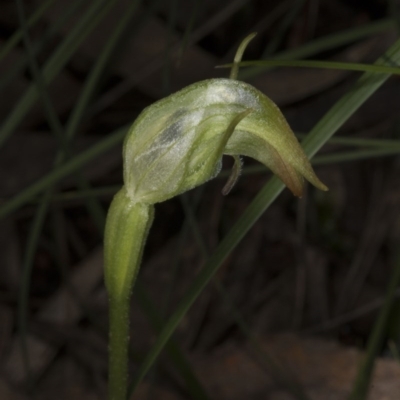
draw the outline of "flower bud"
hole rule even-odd
[[[231,79],[212,79],[196,83],[149,106],[141,113],[130,129],[124,144],[124,180],[128,195],[133,201],[151,204],[166,200],[201,184],[217,175],[220,170],[222,155],[226,154],[234,156],[243,155],[254,158],[269,167],[288,187],[296,196],[301,196],[305,178],[322,191],[328,189],[319,181],[300,145],[279,109],[270,99],[249,84]]]

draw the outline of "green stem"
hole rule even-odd
[[[132,289],[140,266],[143,250],[153,218],[155,208],[151,205],[135,202],[128,196],[124,186],[115,196],[112,202],[108,213],[105,230],[104,253],[105,282],[109,297],[110,316],[109,327],[109,400],[127,400],[129,327],[129,308]]]
[[[127,400],[128,371],[128,357],[129,335],[129,315],[130,297],[125,297],[120,299],[110,297],[109,300],[109,382],[108,391],[110,400]]]

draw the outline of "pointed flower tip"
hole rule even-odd
[[[306,177],[306,178],[313,186],[322,191],[329,191],[329,189],[317,176],[313,170],[312,171],[312,177]],[[312,168],[311,165],[310,168]]]
[[[287,187],[292,192],[294,196],[301,197],[303,196],[304,191],[306,184],[306,180],[310,183],[316,188],[325,192],[329,190],[327,186],[323,183],[320,180],[315,173],[308,159],[302,160],[305,173],[302,173],[298,171],[293,176],[288,178],[288,176],[280,177]]]
[[[329,189],[326,185],[321,182],[320,181],[318,186],[315,186],[322,191],[329,191]]]
[[[304,183],[303,185],[301,188],[301,189],[289,187],[288,185],[288,189],[293,193],[293,195],[299,198],[302,198],[304,193],[305,185]],[[322,191],[329,191],[329,188],[321,182],[317,185],[313,184],[316,188]]]
[[[288,188],[293,194],[295,196],[301,198],[303,197],[306,182],[302,175],[299,175],[299,178],[295,184],[292,183],[294,182],[284,182]],[[312,169],[312,179],[306,178],[308,182],[312,184],[313,186],[322,191],[329,191],[329,189],[325,184],[321,182]]]

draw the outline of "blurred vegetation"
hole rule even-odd
[[[0,153],[0,236],[2,273],[0,291],[2,380],[11,386],[6,398],[12,399],[21,393],[43,399],[51,396],[105,398],[107,347],[107,308],[102,279],[101,245],[105,216],[111,198],[122,184],[121,145],[127,129],[143,108],[168,94],[199,80],[229,75],[228,69],[214,67],[230,63],[239,42],[250,32],[258,32],[243,57],[252,65],[240,67],[239,78],[251,83],[273,99],[285,114],[320,176],[331,190],[321,194],[309,188],[303,199],[296,201],[266,169],[246,159],[240,180],[227,198],[220,194],[232,163],[228,158],[219,177],[200,188],[157,207],[132,308],[132,368],[138,397],[146,383],[150,398],[226,398],[206,378],[195,356],[206,358],[232,346],[237,350],[248,344],[256,362],[275,387],[297,398],[315,398],[314,388],[298,377],[302,371],[288,371],[284,357],[273,357],[263,344],[273,335],[286,331],[322,337],[366,352],[352,387],[337,388],[337,398],[364,399],[367,393],[377,356],[398,359],[399,229],[399,79],[400,45],[398,32],[400,9],[398,1],[290,0],[279,2],[251,0],[210,1],[184,0],[127,1],[123,0],[64,1],[8,0],[0,3]],[[59,369],[73,360],[74,370],[69,381]],[[237,397],[245,382],[235,379]],[[165,356],[158,357],[165,344]]]

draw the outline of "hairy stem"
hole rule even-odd
[[[110,400],[127,400],[128,375],[128,356],[129,334],[129,309],[130,301],[129,296],[125,298],[119,299],[110,298],[109,301],[109,384],[108,388]]]
[[[154,209],[152,205],[134,202],[127,194],[125,188],[122,188],[113,199],[108,213],[105,231],[104,253],[105,257],[105,282],[109,297],[110,316],[109,325],[109,400],[126,400],[127,396],[128,372],[129,316],[129,308],[132,289],[140,266],[143,250],[153,218]]]

